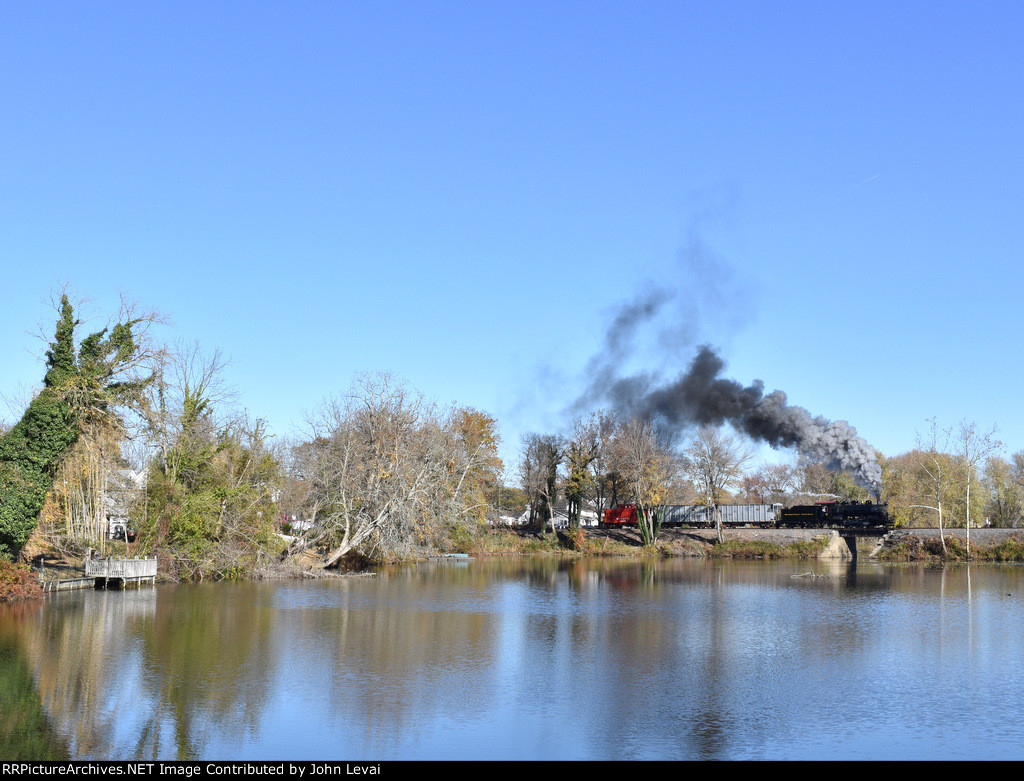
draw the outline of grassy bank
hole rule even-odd
[[[996,544],[985,546],[972,542],[969,557],[965,540],[957,536],[945,536],[945,548],[938,538],[910,536],[904,538],[880,551],[875,556],[876,560],[901,562],[914,561],[970,561],[994,563],[1024,563],[1024,532],[1013,534]]]
[[[451,540],[452,552],[464,552],[479,556],[563,555],[572,554],[598,556],[634,556],[642,554],[642,550],[625,542],[606,538],[600,540],[589,537],[584,530],[567,530],[556,533],[507,529],[481,528],[473,533]]]
[[[818,540],[794,542],[786,544],[781,544],[759,541],[728,540],[713,546],[709,555],[713,557],[728,558],[763,559],[805,559],[818,558],[827,546],[828,538],[824,536]]]
[[[806,559],[819,557],[827,545],[827,535],[813,540],[802,540],[779,543],[760,540],[727,540],[722,543],[686,533],[663,534],[653,546],[645,546],[639,536],[630,530],[617,530],[613,533],[603,533],[592,529],[559,530],[558,534],[534,532],[517,529],[502,529],[484,528],[453,542],[452,552],[464,552],[479,556],[568,555],[618,557],[681,556],[711,558],[784,559]]]

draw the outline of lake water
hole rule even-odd
[[[367,577],[310,581],[159,586],[121,592],[69,591],[32,604],[0,606],[0,758],[321,760],[370,761],[421,759],[546,760],[731,759],[1024,759],[1020,724],[1024,703],[1024,568],[1015,566],[925,568],[916,566],[686,560],[589,562],[531,559],[409,566]]]

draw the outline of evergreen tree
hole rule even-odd
[[[105,329],[84,338],[76,356],[74,334],[76,325],[73,308],[64,294],[53,340],[48,351],[43,389],[32,401],[19,422],[0,438],[0,556],[14,558],[34,529],[56,471],[77,440],[83,425],[99,420],[107,425],[121,425],[116,410],[121,406],[138,400],[148,380],[139,378],[135,371],[140,350],[134,331],[146,318],[129,319],[111,329]]]

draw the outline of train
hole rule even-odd
[[[792,528],[835,528],[856,529],[891,528],[892,522],[885,503],[863,502],[847,502],[831,501],[817,503],[813,505],[802,505],[780,510],[777,526]]]
[[[779,504],[720,505],[722,525],[728,527],[876,529],[889,529],[892,524],[886,505],[872,502],[821,501],[812,505],[802,505],[786,508]],[[706,505],[666,505],[660,507],[663,527],[684,526],[695,528],[707,528],[716,526],[714,513]],[[637,504],[622,504],[606,510],[600,527],[607,528],[637,525]]]

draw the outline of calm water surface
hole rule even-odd
[[[357,578],[295,582],[163,586],[123,592],[69,591],[30,605],[0,606],[0,758],[378,760],[405,759],[1023,759],[1020,719],[1024,713],[1024,568],[1012,566],[930,569],[908,566],[675,560],[648,562],[475,561],[467,565],[427,564]]]

